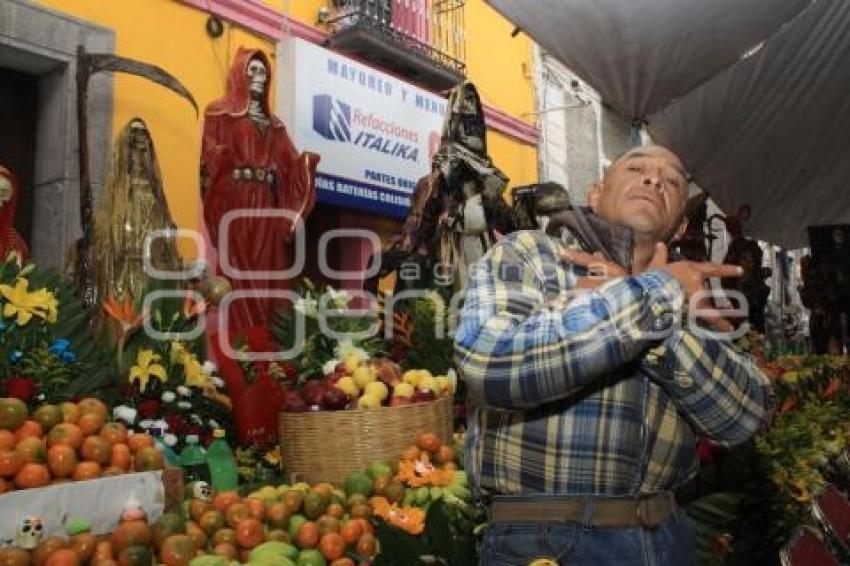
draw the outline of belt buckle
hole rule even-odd
[[[649,522],[649,516],[648,510],[644,509],[644,505],[648,502],[648,498],[642,497],[638,497],[636,504],[636,513],[639,525],[644,528],[654,528],[655,525]]]

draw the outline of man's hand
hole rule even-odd
[[[567,249],[562,254],[562,258],[573,264],[588,268],[588,276],[578,278],[576,288],[579,289],[590,289],[598,287],[612,279],[625,276],[629,274],[623,267],[611,261],[606,260],[602,254],[598,252],[592,254],[581,251]]]
[[[659,242],[656,246],[655,253],[647,269],[657,269],[665,271],[675,278],[681,285],[690,308],[691,297],[706,290],[708,281],[713,277],[740,277],[743,272],[742,268],[736,265],[712,263],[706,262],[680,261],[667,263],[667,248],[665,244]],[[702,320],[719,332],[731,332],[733,328],[732,324],[722,316],[713,307],[708,296],[702,296],[692,307],[700,310]]]

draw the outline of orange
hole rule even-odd
[[[72,472],[71,477],[74,481],[83,481],[97,478],[101,476],[101,467],[98,463],[89,461],[84,461],[82,462],[78,462]]]
[[[134,465],[135,470],[139,472],[144,471],[149,471],[162,469],[164,466],[164,459],[162,454],[156,447],[143,447],[136,453]]]
[[[375,536],[369,533],[364,533],[356,544],[355,551],[362,556],[369,558],[373,557],[375,554],[377,545]]]
[[[166,566],[187,566],[195,555],[196,549],[193,541],[189,536],[177,534],[169,537],[165,539],[160,550],[160,560]]]
[[[207,535],[198,524],[190,521],[186,526],[186,535],[190,537],[199,551],[205,549],[207,542]]]
[[[236,539],[240,546],[245,549],[252,549],[261,544],[265,541],[265,533],[262,523],[256,519],[252,518],[248,518],[241,521],[236,527]]]
[[[93,557],[93,561],[100,560],[114,559],[114,552],[112,547],[112,543],[108,540],[100,540],[96,543]]]
[[[351,558],[345,557],[344,558],[340,558],[333,561],[330,566],[356,566],[356,564]]]
[[[15,432],[15,437],[18,442],[28,437],[43,438],[43,428],[39,423],[33,420],[26,420]]]
[[[344,515],[344,507],[337,503],[333,503],[328,506],[327,510],[327,514],[337,518],[337,519],[341,519]]]
[[[435,434],[426,432],[419,435],[417,439],[417,445],[420,449],[431,453],[435,453],[439,450],[441,443],[439,439]]]
[[[226,557],[230,560],[236,560],[237,556],[237,548],[231,543],[223,542],[215,545],[213,549],[213,554],[220,556]]]
[[[299,512],[303,503],[304,495],[301,491],[292,489],[287,491],[284,495],[283,500],[292,515]]]
[[[260,498],[252,497],[245,500],[245,504],[246,504],[249,510],[251,516],[261,522],[264,520],[266,513],[265,503]]]
[[[46,460],[46,450],[44,441],[42,439],[34,437],[26,437],[18,442],[15,451],[21,455],[25,463],[44,463]]]
[[[50,475],[47,466],[43,464],[31,463],[25,463],[14,477],[14,482],[17,487],[22,489],[31,488],[42,487],[48,484],[50,480]]]
[[[355,518],[350,521],[358,522],[361,526],[364,533],[374,534],[374,527],[371,522],[366,519],[360,518]]]
[[[49,537],[42,540],[32,554],[33,563],[37,566],[41,566],[45,565],[49,556],[58,550],[65,548],[66,544],[65,540],[59,537]]]
[[[0,548],[0,565],[5,566],[30,566],[31,562],[31,558],[29,552],[19,548]]]
[[[205,512],[213,509],[212,504],[203,501],[198,499],[192,499],[189,503],[189,518],[193,520],[198,521]]]
[[[14,487],[10,480],[0,479],[0,494],[9,492],[14,490]],[[2,565],[2,562],[0,562],[0,565]]]
[[[26,404],[18,398],[2,398],[0,401],[0,429],[13,431],[20,427],[23,422],[28,418],[28,410]]]
[[[92,413],[99,414],[105,420],[108,415],[108,410],[106,405],[100,400],[93,398],[85,398],[78,403],[78,408],[81,415]]]
[[[31,419],[39,423],[44,431],[49,431],[54,426],[64,421],[60,407],[53,405],[42,405],[32,414]]]
[[[358,541],[364,532],[364,530],[359,520],[350,520],[341,527],[340,534],[341,535],[346,544],[353,545]]]
[[[338,518],[326,514],[321,516],[316,522],[321,536],[328,533],[339,533],[340,529],[340,523]]]
[[[323,535],[319,543],[319,551],[329,560],[335,560],[343,557],[345,553],[346,544],[341,535],[337,533],[332,532]]]
[[[82,445],[84,437],[82,430],[75,424],[71,423],[60,423],[51,429],[47,436],[47,443],[48,447],[59,444],[68,446],[77,451]]]
[[[356,504],[351,507],[350,514],[351,518],[358,518],[369,519],[372,515],[372,507],[368,504]]]
[[[98,413],[92,412],[87,413],[83,413],[77,422],[77,425],[83,433],[84,435],[89,436],[97,435],[105,424],[105,418]]]
[[[324,482],[315,485],[312,490],[320,493],[328,500],[330,500],[333,494],[334,486],[329,483]]]
[[[129,471],[131,464],[131,453],[129,448],[126,444],[120,443],[112,444],[111,451],[111,455],[109,465],[112,467],[118,468],[124,471]]]
[[[0,452],[0,477],[13,477],[25,463],[23,455],[16,451],[8,449],[2,449]]]
[[[102,437],[112,444],[123,444],[127,442],[128,436],[126,427],[120,423],[113,422],[104,424],[100,432],[100,436]]]
[[[286,504],[282,502],[275,502],[270,505],[266,511],[266,522],[273,528],[286,528],[291,514]]]
[[[119,553],[129,546],[138,545],[149,546],[153,540],[153,532],[151,527],[143,520],[132,520],[120,523],[112,534],[111,539],[113,549]]]
[[[80,559],[83,562],[87,562],[92,558],[98,541],[96,536],[89,532],[85,532],[72,536],[70,541],[71,547]]]
[[[45,562],[45,566],[79,566],[80,560],[77,554],[71,549],[59,549],[50,554]]]
[[[231,528],[235,528],[242,521],[251,517],[251,513],[250,510],[246,504],[241,502],[237,502],[228,507],[226,514],[226,522]]]
[[[225,519],[221,512],[214,510],[207,510],[199,517],[198,524],[208,535],[213,535],[225,526]]]
[[[66,402],[62,403],[60,407],[62,412],[63,418],[63,422],[68,423],[76,423],[81,415],[79,407],[76,403]]]
[[[227,511],[228,507],[241,500],[238,493],[234,491],[223,492],[217,493],[213,500],[213,506],[219,511],[223,513]]]
[[[75,451],[68,446],[62,445],[54,445],[48,450],[47,457],[48,466],[50,471],[55,478],[64,478],[71,475],[77,463],[77,456]]]
[[[81,456],[87,461],[96,462],[101,465],[109,464],[112,454],[111,444],[101,437],[97,436],[88,436],[83,442],[81,449]]]
[[[306,521],[298,529],[296,539],[297,546],[301,549],[306,549],[315,548],[319,541],[319,533],[317,524],[311,521]]]
[[[128,437],[127,443],[133,453],[137,452],[143,448],[155,446],[155,442],[153,437],[146,433],[136,433]]]
[[[13,432],[5,429],[0,429],[0,449],[14,449],[16,441],[15,437]]]

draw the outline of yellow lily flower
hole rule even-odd
[[[203,370],[202,365],[197,359],[195,355],[188,351],[181,342],[172,342],[171,357],[172,364],[178,364],[183,366],[185,375],[185,385],[193,387],[203,388],[210,384],[209,376]]]
[[[167,376],[165,368],[157,362],[162,358],[151,350],[146,349],[139,352],[137,358],[137,365],[130,368],[129,379],[131,383],[138,381],[140,386],[140,391],[145,392],[150,377],[154,377],[163,382],[167,382]]]
[[[35,316],[44,319],[48,322],[53,323],[57,321],[58,307],[58,301],[53,293],[44,288],[33,292],[28,291],[29,280],[22,277],[16,280],[14,287],[7,285],[0,285],[0,293],[7,301],[3,308],[3,317],[16,317],[17,324],[21,326],[25,325]]]

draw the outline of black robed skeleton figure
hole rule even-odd
[[[379,279],[393,272],[397,272],[396,290],[441,288],[449,291],[463,289],[466,284],[469,266],[483,256],[496,241],[498,235],[513,231],[515,227],[510,211],[502,196],[509,180],[493,163],[487,153],[484,114],[479,95],[473,84],[466,81],[451,91],[439,149],[433,157],[431,173],[419,180],[413,195],[410,212],[402,228],[382,250],[378,275],[366,282],[366,289],[375,293]],[[378,260],[373,255],[369,265]]]

